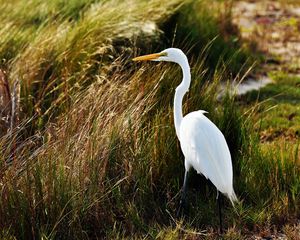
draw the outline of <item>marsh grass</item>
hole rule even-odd
[[[30,12],[22,2],[17,1],[14,9],[9,3],[1,6],[4,12],[12,11],[12,15],[4,14],[1,24],[22,16],[28,20],[21,21],[12,29],[16,34],[6,33],[0,55],[8,58],[3,66],[9,70],[11,81],[21,79],[21,113],[19,125],[12,133],[4,135],[0,141],[0,145],[3,150],[0,160],[0,237],[8,239],[86,239],[95,238],[124,239],[156,238],[166,239],[187,238],[198,235],[196,229],[210,229],[202,236],[214,239],[218,222],[215,199],[216,192],[213,186],[202,177],[193,173],[190,180],[189,201],[189,214],[182,223],[174,218],[178,205],[184,170],[183,158],[173,125],[173,98],[175,89],[181,80],[179,67],[166,63],[147,63],[134,65],[128,60],[136,52],[150,50],[160,37],[160,31],[146,34],[140,30],[141,23],[154,21],[159,22],[163,18],[176,12],[182,1],[166,1],[167,7],[162,7],[161,1],[131,1],[125,5],[120,1],[111,0],[102,2],[80,1],[46,3],[42,1],[31,1],[41,9],[42,3],[48,6],[44,13],[35,6]],[[189,92],[184,99],[183,113],[203,108],[226,136],[232,155],[235,175],[234,186],[241,202],[234,210],[226,200],[225,205],[225,226],[230,227],[226,235],[240,237],[242,233],[235,228],[245,231],[274,224],[299,216],[299,147],[292,148],[286,145],[261,148],[258,136],[253,130],[252,116],[242,113],[233,97],[228,94],[221,100],[217,100],[218,82],[232,80],[226,74],[230,68],[221,64],[210,73],[210,81],[206,81],[207,75],[206,55],[217,49],[211,46],[201,53],[198,58],[192,56],[191,61],[193,81]],[[10,41],[17,41],[16,49],[10,50]]]
[[[252,134],[251,146],[254,142],[258,147],[251,150],[250,156],[253,161],[248,161],[244,167],[249,171],[248,184],[248,191],[254,191],[250,194],[253,198],[252,201],[257,203],[261,208],[257,208],[252,214],[248,214],[250,223],[267,223],[270,227],[274,222],[279,225],[283,225],[287,222],[289,218],[294,220],[299,218],[299,195],[300,191],[299,178],[300,162],[299,141],[297,137],[299,125],[297,120],[298,116],[298,111],[297,104],[299,100],[299,93],[298,89],[294,87],[299,81],[298,77],[292,77],[280,72],[270,74],[274,82],[265,87],[258,92],[250,92],[243,97],[244,101],[250,106],[256,110],[252,113],[252,118],[256,123],[252,127],[256,134]],[[262,191],[256,192],[257,187]],[[260,181],[255,181],[255,179],[260,179]]]
[[[183,173],[183,159],[173,126],[172,111],[173,91],[165,91],[177,85],[179,69],[173,66],[160,64],[153,65],[144,64],[139,66],[129,76],[117,74],[102,82],[94,82],[85,92],[78,95],[70,110],[60,117],[56,124],[50,124],[43,134],[45,142],[32,154],[23,152],[22,156],[28,156],[21,166],[15,165],[8,168],[2,178],[1,226],[13,236],[23,236],[23,238],[39,238],[45,235],[48,239],[61,238],[121,237],[150,235],[149,237],[161,234],[159,224],[171,227],[174,223],[172,219],[176,212]],[[197,108],[203,106],[209,111],[209,117],[214,120],[224,133],[227,139],[232,153],[235,170],[235,186],[242,202],[234,211],[226,201],[225,220],[227,226],[234,225],[250,229],[256,226],[265,226],[292,216],[291,212],[297,213],[299,204],[299,173],[293,166],[299,157],[295,148],[291,154],[285,154],[287,149],[275,149],[271,154],[260,149],[256,135],[249,135],[249,127],[245,118],[239,111],[234,100],[227,95],[220,104],[216,99],[216,85],[208,85],[201,77],[201,72],[192,72],[196,77],[193,81],[190,92],[185,101],[184,112],[190,111],[189,107]],[[196,174],[191,180],[190,197],[190,213],[183,228],[217,227],[218,221],[216,214],[215,189]],[[202,194],[194,187],[200,181]],[[164,101],[160,98],[164,92]],[[22,174],[17,174],[22,168]],[[183,234],[173,230],[177,234]]]
[[[9,192],[5,198],[5,204],[1,204],[4,219],[10,219],[8,225],[14,225],[13,235],[29,237],[41,236],[42,232],[49,237],[61,236],[63,231],[65,238],[79,236],[75,229],[81,229],[89,236],[101,236],[112,230],[111,226],[122,228],[126,227],[126,234],[132,234],[136,232],[144,233],[148,232],[148,224],[153,224],[154,220],[168,223],[168,217],[164,212],[169,208],[173,212],[178,198],[177,194],[181,184],[173,173],[182,173],[183,165],[181,152],[172,125],[172,105],[173,91],[164,91],[173,85],[179,70],[161,65],[138,70],[130,76],[120,77],[118,73],[106,82],[92,84],[82,97],[81,93],[68,113],[58,121],[56,126],[49,127],[43,135],[47,137],[35,156],[23,166],[10,167],[3,178],[5,192]],[[213,101],[214,84],[203,88],[199,93],[203,98],[202,103],[209,106]],[[17,168],[24,167],[23,174],[13,181],[13,185],[7,183]],[[165,101],[161,101],[161,91],[165,92]],[[67,226],[70,232],[62,230]],[[89,227],[88,223],[92,221],[93,225]],[[14,209],[15,204],[20,207]]]
[[[113,60],[118,57],[124,56],[128,58],[133,55],[135,44],[138,35],[143,35],[144,45],[155,40],[159,34],[155,29],[147,32],[143,32],[146,24],[155,26],[155,22],[174,11],[183,1],[167,1],[162,9],[160,1],[153,1],[146,7],[146,3],[142,1],[134,1],[124,2],[115,0],[102,2],[82,1],[72,1],[65,3],[58,1],[47,3],[40,1],[31,1],[33,4],[18,2],[14,4],[3,4],[3,22],[1,53],[4,60],[3,67],[8,69],[9,79],[13,82],[19,80],[21,84],[22,114],[26,117],[38,116],[32,121],[33,129],[42,129],[47,121],[61,113],[69,103],[73,94],[84,89],[98,78],[105,76],[114,70]],[[146,9],[142,14],[139,9]],[[124,43],[128,42],[126,47]],[[74,17],[73,15],[82,17]]]

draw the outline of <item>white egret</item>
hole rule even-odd
[[[185,170],[184,181],[182,189],[182,196],[180,204],[180,209],[184,208],[187,186],[187,176],[191,167],[195,169],[197,173],[202,174],[214,184],[218,191],[222,193],[228,197],[233,205],[237,199],[233,187],[233,174],[231,157],[229,149],[225,139],[222,133],[213,122],[212,122],[203,114],[207,111],[201,110],[189,113],[183,117],[182,108],[182,101],[185,94],[189,89],[191,79],[190,68],[187,57],[180,49],[174,48],[169,48],[161,52],[134,58],[133,61],[143,61],[147,60],[156,61],[165,61],[177,63],[181,67],[183,75],[183,79],[179,86],[176,89],[174,100],[174,118],[176,134],[180,142],[180,145],[185,158]],[[222,232],[220,201],[219,203],[220,225],[220,229]]]

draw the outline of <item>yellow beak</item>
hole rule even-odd
[[[160,53],[153,53],[155,54],[151,54],[137,57],[132,59],[134,61],[141,61],[154,60],[160,57],[161,56],[163,55]]]

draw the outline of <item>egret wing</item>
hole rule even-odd
[[[220,192],[229,194],[233,191],[232,182],[232,166],[230,153],[225,139],[221,131],[205,116],[204,116],[202,111],[198,111],[190,113],[183,118],[180,128],[180,141],[183,152],[186,158],[186,163],[194,168],[197,172],[202,174],[212,182]]]

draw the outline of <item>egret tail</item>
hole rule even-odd
[[[233,189],[231,193],[232,194],[228,194],[228,198],[230,199],[232,205],[235,206],[235,203],[238,202],[238,199]]]

